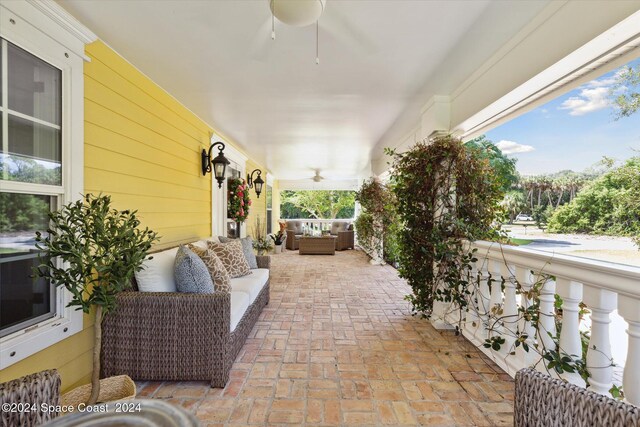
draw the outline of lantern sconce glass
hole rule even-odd
[[[255,191],[258,199],[262,191],[264,183],[263,179],[261,177],[261,173],[262,173],[259,169],[255,169],[251,174],[247,174],[247,184],[249,188],[253,188],[255,185]],[[253,177],[257,172],[257,178],[254,179]]]
[[[202,171],[203,175],[213,171],[214,176],[218,184],[220,189],[225,179],[226,170],[226,166],[230,164],[230,161],[224,156],[223,151],[225,148],[225,143],[218,141],[210,146],[208,152],[204,148],[202,151]],[[212,159],[212,151],[215,146],[219,146],[219,152],[217,156]]]

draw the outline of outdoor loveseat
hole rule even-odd
[[[103,327],[101,373],[104,377],[125,374],[136,380],[162,380],[177,381],[202,380],[210,381],[212,387],[224,387],[228,380],[231,366],[257,320],[264,306],[268,304],[270,293],[269,278],[270,256],[257,256],[257,269],[253,269],[252,274],[231,280],[231,293],[198,294],[171,292],[140,292],[136,283],[135,290],[121,293],[117,297],[117,308],[105,316]],[[177,247],[153,254],[155,263],[160,265],[158,281],[171,281],[173,272],[173,263]],[[201,240],[195,245],[203,245]]]

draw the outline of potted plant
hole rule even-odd
[[[156,233],[146,228],[142,229],[135,211],[119,211],[112,208],[110,196],[86,194],[82,199],[63,206],[61,210],[49,213],[50,225],[46,235],[36,232],[36,247],[45,252],[46,257],[36,270],[37,275],[47,278],[56,286],[64,286],[73,296],[68,305],[86,313],[95,309],[93,365],[92,380],[87,404],[91,405],[104,398],[100,393],[101,381],[105,389],[113,389],[113,383],[107,379],[100,381],[100,358],[103,315],[116,307],[116,294],[130,287],[134,272],[143,269],[142,265],[153,242],[158,240]],[[90,387],[86,385],[67,393],[85,397]],[[135,386],[129,377],[124,376],[117,381],[128,381],[133,387],[133,395],[135,395]],[[133,396],[112,396],[112,400]],[[70,404],[78,404],[82,401],[72,403],[68,400]]]
[[[282,246],[284,242],[286,239],[286,233],[282,230],[280,230],[276,233],[274,233],[270,235],[270,236],[274,243],[274,253],[277,254],[282,252]]]
[[[272,245],[266,234],[265,227],[260,216],[257,216],[255,222],[253,230],[253,248],[257,250],[257,255],[262,255],[268,251],[272,249]]]

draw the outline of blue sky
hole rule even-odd
[[[486,133],[487,138],[493,141],[507,154],[518,159],[517,170],[524,175],[551,173],[567,169],[582,171],[598,162],[605,156],[621,160],[640,155],[640,113],[614,121],[614,109],[607,103],[607,97],[616,69],[561,96]],[[640,66],[640,58],[628,64],[635,67]]]

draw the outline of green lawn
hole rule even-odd
[[[515,238],[509,238],[508,243],[513,245],[520,246],[528,245],[528,244],[532,243],[532,240]]]

